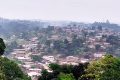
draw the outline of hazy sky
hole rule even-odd
[[[111,21],[112,22],[120,23],[120,0],[0,0],[0,16],[5,18],[16,19],[33,19],[50,20],[65,20],[78,21],[87,22],[102,21],[106,21],[107,19]]]

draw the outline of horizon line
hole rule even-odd
[[[105,20],[107,21],[95,21],[97,20],[93,21],[91,21],[87,22],[89,21],[85,21],[73,20],[54,20],[50,19],[52,20],[48,19],[29,19],[25,18],[27,19],[24,19],[20,18],[22,19],[18,18],[10,18],[0,17],[0,19],[13,20],[19,20],[23,21],[21,20],[26,21],[41,21],[54,22],[70,22],[83,23],[96,23],[94,22],[106,23],[108,21],[113,24],[120,24],[119,22],[112,22],[108,19]]]

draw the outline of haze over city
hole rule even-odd
[[[120,8],[120,0],[0,0],[0,80],[120,80]]]
[[[11,19],[32,19],[49,20],[59,21],[64,20],[72,21],[87,22],[101,21],[103,22],[107,20],[107,19],[111,22],[118,23],[119,25],[120,21],[120,9],[119,11],[120,4],[119,6],[120,1],[118,0],[0,0],[0,17]]]

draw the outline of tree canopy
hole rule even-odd
[[[2,38],[0,38],[0,56],[3,55],[6,47],[4,42]]]
[[[72,66],[74,65],[63,65],[53,64],[53,63],[49,65],[49,66],[53,72],[47,72],[47,70],[44,70],[38,80],[120,80],[120,58],[112,56],[113,55],[105,55],[105,56],[97,60],[92,61],[88,63],[81,63],[78,65]]]
[[[31,78],[30,78],[22,72],[22,71],[17,64],[10,60],[4,57],[5,58],[1,57],[0,58],[0,80],[31,80]]]
[[[106,56],[96,61],[92,61],[88,66],[87,70],[86,68],[87,74],[84,75],[84,76],[89,78],[91,80],[91,79],[94,80],[120,80],[120,59],[112,56],[113,55],[106,55]]]
[[[31,78],[24,74],[17,64],[14,62],[5,57],[2,57],[0,56],[0,80],[31,80]],[[0,55],[4,55],[3,54],[6,47],[4,43],[2,38],[0,38]]]

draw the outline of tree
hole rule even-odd
[[[47,77],[49,73],[45,68],[43,71],[42,69],[41,75],[43,75],[39,77],[38,80],[47,80]]]
[[[60,65],[54,63],[50,63],[52,64],[49,64],[49,68],[53,70],[53,71],[60,70]]]
[[[64,47],[64,42],[60,40],[56,40],[55,42],[54,40],[53,46],[54,44],[54,49],[56,49],[58,51],[62,51],[62,50]]]
[[[31,80],[31,78],[24,74],[21,69],[20,69],[16,63],[4,57],[5,58],[1,57],[0,58],[0,68],[2,68],[2,73],[0,73],[0,74],[4,75],[6,79],[2,79],[5,80],[18,80],[16,79],[25,80]],[[0,72],[1,72],[1,71],[0,70]],[[1,80],[1,79],[0,78],[0,80]]]
[[[100,24],[98,27],[98,30],[102,31],[102,26]]]
[[[120,38],[119,37],[114,35],[111,35],[107,37],[106,42],[110,43],[112,45],[118,45],[119,47],[120,43]]]
[[[87,74],[84,75],[84,77],[87,77],[91,80],[120,80],[120,59],[112,56],[113,55],[107,55],[102,58],[96,61],[93,61],[89,64],[87,70],[86,68]]]
[[[37,61],[39,62],[43,59],[39,56],[35,55],[31,55],[32,61]]]
[[[99,51],[101,47],[101,45],[100,44],[96,44],[95,47],[96,51]]]
[[[75,79],[73,75],[74,74],[68,74],[60,73],[58,77],[58,80],[75,80]]]
[[[22,80],[22,79],[25,80],[31,80],[31,78],[30,78],[22,72],[22,71],[18,66],[17,64],[10,60],[5,57],[0,57],[0,80],[19,80],[17,79]],[[3,41],[4,40],[0,38],[0,54],[1,56],[4,52],[4,50],[6,47]]]
[[[3,55],[6,47],[4,42],[2,38],[0,38],[0,56]]]
[[[84,73],[85,75],[85,69],[87,68],[88,64],[89,63],[83,63],[85,64],[81,63],[80,64],[73,67],[72,72],[76,80],[78,80],[78,78],[82,76]]]
[[[0,68],[0,80],[6,80],[5,75],[3,72],[3,69],[1,65]]]
[[[50,48],[51,42],[50,40],[46,40],[45,44]]]
[[[69,41],[66,39],[64,39],[65,50],[66,49],[70,48],[69,47],[68,44],[69,46]]]
[[[73,66],[71,65],[61,65],[60,69],[61,67],[60,71],[61,70],[60,72],[65,73],[67,74],[72,73]]]
[[[78,78],[82,76],[84,73],[85,75],[85,70],[87,67],[88,63],[86,63],[82,64],[82,63],[78,65],[72,66],[74,65],[61,65],[53,63],[51,64],[49,64],[49,68],[51,68],[52,72],[48,72],[47,70],[43,70],[42,73],[42,74],[39,78],[38,80],[78,80]]]

